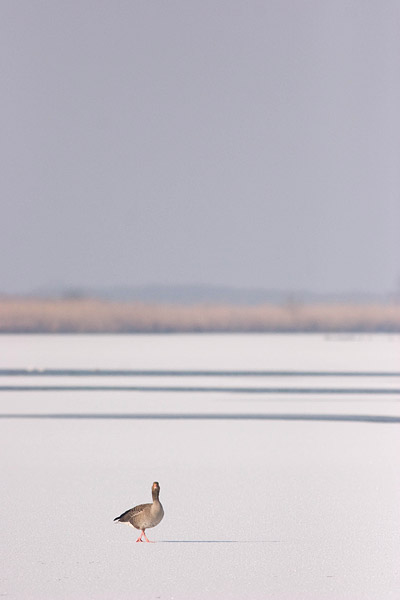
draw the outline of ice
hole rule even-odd
[[[182,599],[225,598],[229,599],[366,600],[397,598],[400,581],[400,521],[399,424],[383,423],[292,421],[283,419],[274,421],[91,419],[0,419],[2,501],[0,505],[2,529],[0,595],[21,599]],[[8,392],[2,392],[1,413],[63,414],[129,412],[256,412],[350,414],[400,415],[399,397],[330,398],[322,403],[318,398],[257,398],[219,394],[151,392]],[[10,358],[4,338],[0,340],[2,368],[24,366],[40,356],[42,367],[80,365],[105,368],[127,366],[170,368],[180,365],[194,369],[194,361],[177,338],[153,336],[154,366],[149,347],[143,355],[139,351],[150,342],[134,336],[108,338],[106,350],[101,337],[15,337]],[[343,340],[309,339],[302,336],[302,368],[323,368],[322,354],[335,368],[394,369],[399,347],[399,338]],[[290,367],[299,364],[290,358],[299,342],[297,336],[257,338],[255,349],[252,336],[226,336],[226,352],[235,355],[231,368],[252,367],[251,357],[263,347],[265,356],[279,356],[275,365]],[[160,525],[146,532],[154,544],[135,544],[136,531],[112,520],[124,510],[151,499],[151,483],[159,480],[165,516]],[[206,336],[191,336],[190,347],[200,367],[228,368],[221,338],[216,345]],[[288,364],[284,365],[283,343],[287,345]],[[258,368],[269,368],[258,356]],[[375,387],[382,383],[373,379],[370,384]],[[340,344],[341,357],[334,357]],[[240,346],[244,363],[238,360]],[[335,351],[325,347],[333,342]]]
[[[97,335],[53,335],[1,335],[1,368],[20,368],[41,369],[49,368],[136,369],[164,369],[259,370],[290,369],[304,370],[311,369],[320,370],[399,371],[400,335],[378,334],[373,335],[271,334],[231,334]]]

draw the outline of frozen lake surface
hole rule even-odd
[[[47,336],[0,336],[0,421],[2,497],[1,510],[2,534],[0,596],[22,599],[132,599],[198,599],[207,598],[372,600],[397,597],[400,586],[400,475],[397,462],[400,451],[400,336],[230,335]],[[159,480],[165,517],[158,527],[146,533],[156,544],[135,544],[135,530],[113,522],[113,518],[135,504],[149,501],[152,481]]]

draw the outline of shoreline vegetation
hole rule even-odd
[[[143,333],[228,332],[236,333],[254,332],[289,333],[298,332],[367,333],[382,332],[395,333],[400,332],[400,303],[301,303],[291,302],[279,304],[269,303],[247,306],[224,303],[173,304],[113,301],[93,298],[59,299],[27,298],[8,298],[0,298],[0,333]]]

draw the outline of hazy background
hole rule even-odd
[[[20,293],[41,290],[158,284],[204,284],[334,293],[391,293],[400,287],[400,203],[399,199],[400,101],[400,4],[396,1],[242,1],[28,1],[2,0],[0,7],[0,59],[2,64],[1,143],[0,293]]]

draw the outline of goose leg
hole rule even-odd
[[[143,529],[142,534],[144,537],[146,542],[149,543],[153,543],[155,542],[151,542],[147,537],[145,533],[145,529],[144,531]]]
[[[144,531],[142,531],[139,537],[136,541],[137,542],[143,542],[142,537],[142,536],[144,533]]]

